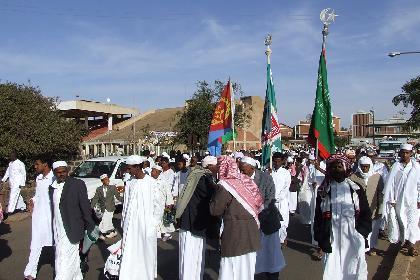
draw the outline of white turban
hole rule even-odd
[[[352,149],[350,149],[346,151],[345,154],[347,157],[350,156],[356,156],[356,152]]]
[[[315,160],[316,159],[314,155],[312,154],[310,154],[308,158],[310,159],[308,160]]]
[[[287,159],[288,164],[289,163],[293,163],[294,161],[294,159],[293,158],[289,156]]]
[[[163,157],[167,157],[166,158],[170,159],[169,153],[168,155],[166,152],[164,152],[160,155]]]
[[[402,144],[400,147],[400,150],[403,150],[412,151],[413,147],[411,144],[405,143],[406,144]]]
[[[144,162],[144,158],[140,156],[136,155],[132,155],[128,157],[125,162],[126,162],[127,165],[136,165],[140,164]]]
[[[243,163],[249,164],[250,165],[254,167],[256,167],[257,166],[256,161],[252,158],[247,156],[243,156],[245,157],[242,157],[240,161]]]
[[[64,161],[58,161],[54,162],[52,166],[53,168],[54,171],[56,168],[62,167],[66,167],[68,166],[66,162]]]
[[[235,152],[234,154],[234,158],[236,159],[240,158],[239,159],[244,157],[244,154],[241,152]]]
[[[202,165],[205,169],[208,165],[217,165],[217,158],[213,156],[206,156],[202,161]]]
[[[102,180],[109,177],[108,176],[107,174],[106,174],[102,174],[99,178]]]
[[[374,174],[373,166],[373,162],[372,161],[369,157],[365,156],[363,156],[359,159],[358,164],[358,171],[361,176],[366,180],[371,176]],[[363,172],[361,168],[361,165],[369,165],[370,167],[368,172],[366,173]]]
[[[162,167],[158,165],[154,165],[153,164],[152,169],[160,170],[158,171],[163,171]]]

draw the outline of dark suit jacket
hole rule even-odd
[[[272,176],[268,173],[266,173],[256,169],[255,171],[254,180],[255,183],[258,187],[260,191],[264,201],[264,208],[267,208],[270,203],[274,198],[275,200],[275,185]]]
[[[71,243],[75,244],[84,238],[85,230],[92,232],[95,226],[94,222],[91,215],[92,214],[89,201],[88,199],[86,185],[82,180],[71,177],[68,177],[65,182],[62,193],[59,205],[65,231]],[[50,199],[52,205],[53,203],[53,195],[54,189],[50,186]],[[53,204],[51,209],[54,209]],[[57,213],[53,213],[54,216]]]
[[[116,198],[120,201],[122,201],[122,197],[120,193],[118,192],[117,191],[115,186],[111,185],[107,187],[106,197],[104,197],[104,193],[103,191],[104,187],[103,185],[99,187],[98,187],[95,193],[95,195],[91,201],[91,207],[94,208],[96,204],[99,204],[100,208],[103,213],[106,209],[108,212],[114,212],[115,210],[115,198]]]

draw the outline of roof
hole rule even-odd
[[[102,134],[97,137],[91,139],[88,141],[130,141],[135,140],[143,136],[145,131],[149,132],[151,131],[168,132],[172,132],[178,120],[178,114],[184,110],[184,106],[175,108],[158,109],[133,118],[118,124],[117,129],[113,130],[109,133]]]
[[[66,101],[60,102],[57,106],[58,110],[62,111],[64,117],[72,118],[89,117],[99,116],[111,114],[114,115],[135,115],[139,114],[139,109],[124,107],[116,104],[106,103],[102,103],[94,101],[84,100],[72,100],[70,101]]]

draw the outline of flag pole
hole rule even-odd
[[[265,53],[267,57],[267,65],[271,65],[270,57],[272,52],[270,47],[272,43],[272,37],[269,33],[265,40],[266,49]],[[270,158],[270,171],[272,168],[272,146],[271,139],[267,140],[271,142],[269,142]]]
[[[232,120],[232,124],[233,142],[233,150],[235,153],[236,149],[236,145],[235,128],[235,124],[234,120],[235,114],[235,101],[233,89],[232,83],[230,77],[229,78],[230,89],[231,95],[231,108]]]

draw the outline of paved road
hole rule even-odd
[[[0,280],[18,280],[23,279],[23,273],[29,252],[31,226],[30,225],[31,221],[30,218],[22,221],[18,221],[0,225]],[[280,275],[280,279],[294,279],[298,280],[315,279],[322,279],[322,264],[311,260],[310,255],[313,251],[313,247],[308,243],[310,240],[310,231],[309,227],[301,225],[296,218],[292,218],[289,228],[289,246],[283,249],[287,265]],[[177,236],[172,240],[166,242],[158,241],[158,279],[168,279],[173,280],[177,279],[178,271],[178,251]],[[381,254],[377,256],[373,256],[368,258],[369,279],[383,280],[388,278],[389,273],[393,263],[393,252],[383,256],[388,247],[387,242],[381,241],[380,244]],[[89,262],[90,270],[86,278],[90,280],[97,279],[104,279],[102,273],[104,262],[108,255],[107,245],[114,243],[118,238],[105,242],[100,242],[91,249]],[[216,250],[209,244],[206,254],[206,262],[205,279],[217,279],[217,275],[220,258]],[[43,251],[38,279],[43,280],[52,279],[53,250],[49,248]],[[116,214],[115,225],[119,224],[120,220]]]

